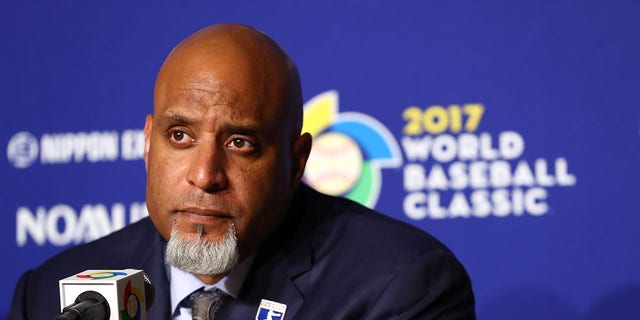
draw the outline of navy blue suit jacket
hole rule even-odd
[[[434,238],[421,230],[378,213],[348,200],[323,195],[303,185],[298,190],[285,221],[258,253],[237,300],[225,303],[221,319],[255,319],[262,298],[288,305],[284,319],[475,319],[474,300],[470,280],[463,267],[449,250]],[[60,312],[58,280],[88,269],[142,269],[150,275],[156,285],[156,299],[148,314],[149,319],[170,319],[169,287],[163,260],[165,243],[149,219],[145,219],[99,240],[69,249],[49,260],[39,267],[24,274],[16,287],[9,319],[51,319]]]

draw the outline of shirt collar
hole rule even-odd
[[[252,254],[240,263],[228,274],[216,283],[212,285],[205,284],[192,274],[166,264],[166,271],[170,284],[171,306],[172,313],[174,313],[181,301],[195,291],[203,287],[207,290],[217,288],[236,299],[249,270],[255,258],[255,254]]]

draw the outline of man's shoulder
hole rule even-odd
[[[395,254],[402,252],[422,252],[430,250],[441,250],[449,252],[447,247],[429,233],[410,224],[387,215],[348,199],[322,194],[310,188],[306,196],[310,204],[308,208],[313,211],[318,222],[317,226],[329,233],[339,234],[343,242],[364,242],[378,245],[375,250],[379,255],[384,249],[389,249]]]
[[[426,318],[438,314],[460,314],[459,318],[472,319],[474,304],[470,280],[463,266],[447,247],[428,232],[347,199],[321,194],[309,188],[304,193],[306,216],[313,220],[299,239],[307,239],[311,247],[311,263],[307,273],[296,278],[299,288],[307,288],[306,295],[314,297],[314,305],[303,309],[304,314],[316,314],[326,311],[326,305],[341,305],[341,301],[350,300],[350,306],[334,310],[338,318]],[[334,292],[330,297],[323,292]]]
[[[67,249],[57,254],[46,261],[33,271],[45,277],[59,277],[63,271],[68,275],[90,269],[119,269],[123,266],[131,265],[135,260],[139,259],[148,254],[153,244],[158,241],[159,236],[148,217],[136,222],[106,236],[85,244],[78,245]]]

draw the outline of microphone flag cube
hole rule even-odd
[[[82,294],[88,291],[96,292],[103,296],[107,302],[110,313],[109,320],[146,320],[146,305],[144,273],[142,270],[130,269],[122,270],[87,270],[59,281],[61,310],[70,305],[75,303],[77,298]]]

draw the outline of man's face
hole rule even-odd
[[[217,241],[234,225],[236,230],[241,259],[256,250],[282,220],[290,201],[290,195],[300,174],[292,172],[292,136],[289,124],[283,120],[283,82],[264,74],[264,70],[249,62],[234,60],[233,56],[217,60],[206,56],[200,57],[196,55],[182,61],[165,64],[156,84],[154,115],[148,117],[145,125],[147,177],[147,205],[153,222],[164,238],[168,240],[173,226],[183,235],[198,237],[197,225],[204,226],[202,239]]]

